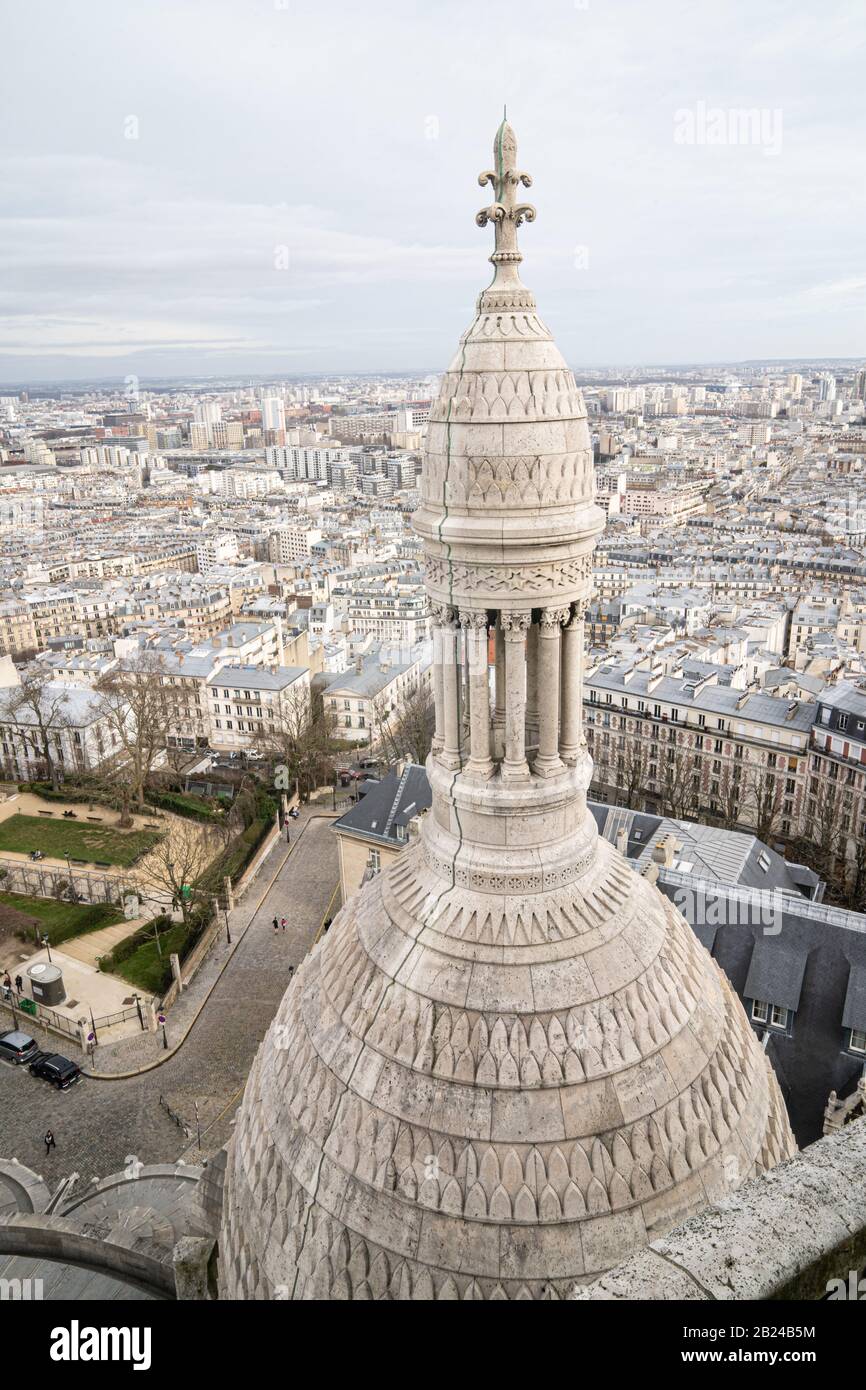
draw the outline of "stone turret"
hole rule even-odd
[[[517,168],[515,135],[504,121],[496,135],[493,170],[480,175],[496,199],[476,220],[495,227],[494,280],[481,297],[431,414],[416,530],[424,543],[427,585],[435,618],[435,738],[428,764],[433,806],[400,858],[348,902],[295,977],[254,1064],[230,1149],[221,1244],[221,1289],[227,1297],[488,1298],[563,1297],[660,1233],[794,1151],[775,1077],[729,984],[671,903],[599,836],[585,800],[591,769],[581,730],[583,619],[601,514],[594,504],[591,454],[583,399],[518,275],[517,227],[536,213],[515,196],[531,180]]]

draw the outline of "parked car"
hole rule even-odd
[[[17,1030],[11,1030],[0,1035],[0,1057],[17,1065],[29,1063],[40,1050],[35,1040],[24,1032]]]
[[[61,1055],[37,1052],[36,1056],[31,1060],[29,1068],[31,1074],[51,1082],[58,1089],[66,1090],[81,1078],[81,1068],[75,1063]]]
[[[251,749],[246,752],[247,761],[260,761],[264,759],[265,755],[257,749]]]

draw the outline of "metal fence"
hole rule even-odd
[[[72,1019],[14,990],[3,989],[0,993],[0,1003],[11,1012],[16,1026],[24,1026],[28,1020],[40,1023],[52,1030],[79,1041],[78,1019]],[[98,1035],[100,1028],[106,1029],[114,1025],[136,1017],[143,1023],[143,1016],[135,1005],[91,1020],[91,1028]],[[80,1015],[87,1020],[87,1010]]]
[[[115,903],[124,893],[134,891],[133,883],[124,875],[90,871],[73,864],[71,875],[69,869],[56,866],[43,866],[37,863],[3,858],[0,862],[2,873],[1,891],[66,901],[75,900],[92,903]]]

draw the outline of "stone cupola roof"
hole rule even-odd
[[[494,169],[481,175],[496,200],[477,219],[495,226],[494,274],[431,411],[417,528],[423,544],[434,621],[436,733],[427,767],[433,800],[417,840],[345,905],[292,982],[253,1066],[229,1154],[221,1247],[221,1287],[226,1297],[461,1299],[565,1297],[640,1246],[791,1153],[794,1147],[778,1085],[732,988],[671,903],[601,838],[585,799],[592,769],[580,727],[585,608],[590,593],[592,544],[600,527],[583,399],[518,275],[517,226],[535,213],[515,197],[521,182],[513,133],[505,123],[495,137]]]

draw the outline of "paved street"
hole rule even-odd
[[[160,1097],[194,1132],[196,1101],[203,1135],[202,1153],[212,1152],[224,1142],[254,1055],[287,986],[289,965],[297,965],[308,950],[329,907],[338,879],[337,844],[328,819],[311,819],[291,825],[295,845],[248,926],[181,1049],[162,1066],[135,1078],[111,1080],[84,1079],[68,1093],[59,1093],[24,1070],[0,1062],[0,1157],[14,1157],[43,1175],[50,1187],[59,1178],[75,1170],[84,1181],[116,1171],[133,1155],[144,1162],[175,1161],[184,1151],[191,1162],[198,1157],[195,1131],[190,1141],[160,1105]],[[237,912],[248,918],[285,850],[283,845],[272,853]],[[47,1127],[53,1130],[58,1145],[47,1160],[41,1138]],[[288,931],[274,934],[271,918],[285,914],[289,921]],[[129,1066],[142,1066],[142,1058],[130,1061]],[[61,1044],[45,1039],[49,1049]]]

